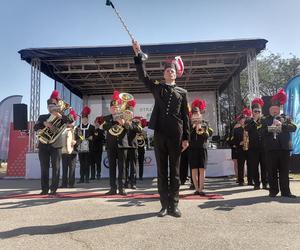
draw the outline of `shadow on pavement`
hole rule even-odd
[[[229,211],[230,211],[237,207],[255,205],[255,204],[264,203],[276,202],[281,203],[295,204],[300,203],[300,197],[294,198],[295,199],[283,197],[278,196],[274,198],[271,198],[267,196],[263,196],[261,197],[254,197],[242,198],[227,200],[217,200],[205,202],[204,204],[200,204],[198,207],[202,209],[214,208],[214,210]]]
[[[23,235],[44,235],[64,233],[90,229],[97,228],[119,224],[122,224],[134,221],[141,220],[153,217],[157,215],[157,213],[145,213],[143,214],[125,215],[117,217],[107,218],[95,220],[86,220],[60,224],[56,225],[32,226],[19,228],[8,231],[0,232],[0,239],[4,239],[16,237]]]

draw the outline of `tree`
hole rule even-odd
[[[270,96],[276,94],[279,89],[284,87],[288,80],[300,73],[300,58],[298,58],[294,55],[291,54],[291,58],[282,58],[281,54],[277,54],[266,52],[269,54],[263,54],[257,58],[257,63],[260,95],[263,96],[269,95]],[[241,74],[241,86],[242,98],[247,99],[249,92],[247,81],[247,70],[244,70]]]

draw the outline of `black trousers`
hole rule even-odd
[[[247,154],[240,146],[237,150],[237,155],[238,171],[238,182],[240,183],[244,183],[244,169],[245,169],[244,167],[247,156]],[[248,172],[248,175],[249,176],[251,175]],[[248,177],[248,181],[249,183],[249,178],[250,177]]]
[[[62,186],[65,187],[70,186],[68,187],[73,187],[75,182],[75,177],[76,159],[76,154],[62,154]]]
[[[266,152],[267,166],[267,168],[269,184],[270,189],[269,190],[271,194],[276,194],[279,192],[279,188],[280,186],[281,195],[289,195],[290,193],[289,182],[289,167],[290,155],[290,151],[286,150],[276,150],[274,151],[270,151]],[[278,181],[279,179],[279,184],[278,186]],[[279,178],[278,179],[278,174],[279,174]]]
[[[145,152],[145,148],[143,147],[138,147],[138,155],[139,171],[139,178],[141,179],[143,178],[144,166]]]
[[[124,188],[124,184],[125,170],[126,149],[112,148],[107,148],[107,153],[109,164],[109,171],[110,185],[111,189],[115,190],[117,189],[116,180],[116,172],[118,166],[118,186],[119,190]]]
[[[260,186],[260,181],[264,185],[268,184],[267,183],[267,169],[266,165],[265,152],[261,150],[257,149],[250,149],[248,152],[248,160],[247,160],[251,170],[252,170],[252,175],[255,187],[256,186]],[[261,176],[259,176],[259,167],[260,165],[260,170]]]
[[[180,169],[181,141],[181,139],[176,139],[168,137],[161,133],[155,132],[154,135],[154,148],[157,165],[158,179],[158,191],[160,195],[160,201],[163,208],[172,208],[178,205],[179,199],[179,195],[180,179],[179,175]],[[168,180],[168,171],[170,174],[170,183]]]
[[[95,177],[100,178],[101,174],[101,170],[102,154],[102,150],[98,150],[100,151],[92,151],[91,154],[91,179],[95,179]]]
[[[61,148],[55,148],[50,145],[40,145],[38,156],[39,154],[39,156],[41,171],[41,188],[43,192],[48,192],[49,190],[49,175],[50,161],[51,159],[52,175],[52,180],[50,188],[50,190],[55,192],[57,190],[59,183],[59,173],[60,169],[61,153]]]
[[[188,149],[187,149],[181,153],[180,166],[180,181],[183,186],[186,181],[188,176],[189,157]]]
[[[80,181],[89,180],[89,176],[91,160],[91,154],[89,152],[85,152],[83,153],[79,153],[78,156],[79,154],[80,170]]]
[[[136,185],[137,169],[137,149],[127,149],[126,161],[125,176],[125,183],[129,183],[132,185]]]

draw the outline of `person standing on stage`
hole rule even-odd
[[[263,189],[267,189],[267,174],[265,156],[263,141],[262,115],[262,108],[264,105],[264,101],[260,98],[255,98],[251,103],[252,108],[253,118],[248,120],[245,125],[245,129],[248,133],[249,137],[249,147],[247,161],[247,166],[252,170],[252,174],[254,183],[254,190],[260,189],[260,184],[259,171],[261,174],[261,180],[263,187]],[[260,165],[260,171],[258,170]]]
[[[242,112],[237,118],[238,123],[234,126],[233,132],[232,145],[236,148],[236,152],[238,167],[238,184],[241,186],[245,185],[244,184],[244,167],[247,157],[247,150],[248,139],[247,134],[244,129],[246,119],[250,117],[251,117],[252,113],[248,108],[244,108]],[[250,178],[250,170],[249,172],[248,170],[248,178]],[[248,184],[250,184],[249,179],[248,180]],[[248,165],[248,168],[249,171],[249,167]]]
[[[139,42],[133,41],[133,48],[135,55],[134,59],[137,70],[138,77],[145,85],[154,96],[155,102],[152,114],[149,123],[149,128],[154,130],[154,149],[157,163],[158,177],[158,191],[160,195],[160,200],[162,208],[159,212],[157,216],[162,217],[169,214],[176,217],[180,217],[181,213],[178,207],[180,180],[179,174],[180,154],[189,146],[189,117],[187,95],[187,91],[175,85],[176,77],[180,77],[183,73],[183,64],[180,57],[177,57],[173,60],[165,63],[164,76],[165,83],[161,83],[151,80],[147,74],[143,63]],[[168,172],[170,172],[170,183],[168,180]]]
[[[106,137],[106,145],[107,153],[109,164],[109,168],[110,190],[105,194],[110,195],[117,195],[117,186],[120,195],[127,195],[124,189],[125,166],[126,154],[126,147],[128,147],[127,135],[127,131],[124,118],[120,109],[122,102],[119,96],[119,92],[115,90],[110,104],[110,115],[104,117],[104,123],[100,126],[107,132]],[[116,173],[118,167],[118,186],[116,183]]]
[[[137,166],[137,146],[138,148],[137,141],[137,134],[142,132],[142,128],[139,124],[139,123],[138,119],[133,119],[133,120],[129,122],[129,125],[127,133],[128,141],[128,146],[126,158],[126,180],[125,184],[127,188],[129,183],[131,188],[132,189],[136,189]]]
[[[88,117],[91,111],[89,107],[85,106],[82,111],[81,116],[81,123],[76,129],[76,134],[79,135],[80,139],[80,143],[78,147],[80,166],[80,179],[78,183],[89,183],[89,177],[91,161],[91,144],[92,138],[94,134],[95,128],[92,124],[89,123]]]
[[[284,197],[295,198],[296,196],[291,193],[289,185],[289,166],[291,147],[291,142],[290,133],[296,131],[297,127],[292,121],[292,120],[284,115],[280,115],[280,106],[285,104],[287,100],[287,95],[282,88],[277,94],[272,97],[271,101],[271,105],[269,109],[269,116],[262,120],[262,125],[265,132],[264,135],[264,145],[266,153],[267,166],[267,170],[269,183],[269,196],[274,197],[278,194],[280,188],[281,194]],[[279,185],[277,184],[279,179]]]
[[[192,170],[192,178],[195,188],[195,195],[206,195],[203,191],[204,187],[205,175],[205,170],[207,163],[207,139],[212,135],[213,131],[209,126],[207,122],[203,121],[202,114],[205,112],[206,104],[205,100],[195,99],[192,103],[190,135],[189,152],[189,163]]]
[[[96,117],[94,124],[95,126],[94,134],[92,135],[91,146],[91,180],[95,180],[96,176],[99,181],[101,177],[101,168],[102,158],[103,146],[105,139],[105,132],[102,128],[101,130],[100,127],[104,122],[104,120],[102,116],[98,116],[100,117]]]
[[[147,126],[147,120],[143,118],[141,118],[139,126],[140,125],[142,128],[142,132],[137,134],[138,153],[139,172],[139,180],[143,180],[144,168],[145,150],[145,148],[148,142],[147,136],[147,132],[143,129]]]
[[[76,159],[77,153],[77,148],[79,140],[79,138],[75,133],[75,129],[74,125],[76,120],[77,120],[77,115],[74,110],[70,110],[70,115],[72,115],[74,122],[68,124],[67,128],[66,128],[62,134],[63,145],[62,152],[62,183],[61,188],[74,188],[75,180]]]
[[[59,182],[59,174],[62,149],[63,144],[61,135],[56,138],[56,139],[53,143],[49,144],[44,143],[40,140],[38,145],[39,151],[39,157],[41,169],[41,186],[42,192],[39,194],[44,195],[48,194],[49,190],[49,173],[50,161],[52,168],[52,182],[50,186],[50,195],[55,195],[56,194]],[[65,123],[72,122],[71,117],[60,114],[59,109],[60,109],[58,104],[60,100],[59,93],[58,91],[54,90],[51,95],[47,102],[49,114],[40,115],[37,122],[34,126],[34,130],[37,131],[41,130],[45,128],[49,128],[50,130],[54,128],[51,122],[48,121],[48,118],[53,117],[60,118],[64,124]]]

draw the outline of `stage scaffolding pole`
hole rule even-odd
[[[40,60],[36,58],[33,58],[31,62],[31,83],[30,100],[30,104],[29,125],[29,141],[28,152],[34,152],[36,148],[36,138],[34,129],[34,125],[37,120],[39,116],[40,110],[40,80],[41,82]]]
[[[250,49],[252,50],[248,50],[247,57],[247,66],[248,80],[249,98],[250,101],[257,97],[260,97],[259,87],[258,72],[257,66],[256,53],[255,49]]]

